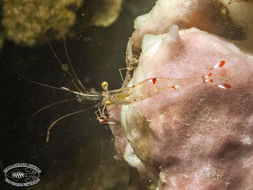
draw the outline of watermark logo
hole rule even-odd
[[[40,177],[41,170],[36,166],[31,164],[25,163],[17,163],[12,165],[11,165],[4,169],[5,179],[6,182],[14,186],[20,187],[24,187],[29,186],[36,184],[40,181],[39,177]]]

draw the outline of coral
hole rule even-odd
[[[82,4],[82,0],[45,0],[41,1],[33,0],[16,0],[12,1],[4,0],[3,7],[3,15],[2,24],[4,28],[6,37],[10,40],[14,41],[18,44],[24,44],[32,46],[40,37],[40,35],[48,31],[55,31],[58,35],[54,37],[64,36],[67,32],[70,26],[73,26],[75,22],[75,12]]]
[[[12,0],[14,1],[4,0],[2,4],[2,25],[3,29],[1,29],[2,35],[1,37],[3,42],[5,38],[15,42],[17,44],[32,46],[41,40],[41,35],[50,32],[50,39],[58,39],[66,35],[70,29],[75,24],[81,25],[80,27],[85,29],[92,26],[99,26],[106,27],[112,24],[118,18],[123,0],[106,0],[86,1],[83,4],[83,0],[44,0],[40,1],[32,0]],[[76,22],[77,12],[82,7],[84,11],[80,16],[86,15],[88,18],[80,18],[79,22]]]

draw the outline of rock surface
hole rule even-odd
[[[250,27],[246,28],[233,19],[232,14],[226,14],[230,7],[219,2],[215,4],[211,1],[185,0],[175,1],[159,0],[149,14],[137,18],[135,22],[135,31],[129,41],[127,52],[127,65],[138,64],[127,86],[132,86],[152,77],[151,85],[145,86],[141,91],[144,95],[151,94],[149,98],[126,105],[112,106],[108,108],[110,119],[116,122],[111,128],[115,136],[115,143],[118,150],[129,164],[137,168],[142,175],[152,179],[157,189],[172,190],[209,190],[213,189],[228,190],[250,190],[253,186],[253,105],[253,56],[249,53],[252,49],[239,45],[250,43]],[[220,19],[210,14],[213,10],[224,16]],[[162,82],[164,78],[170,82]],[[232,42],[227,40],[237,40]]]

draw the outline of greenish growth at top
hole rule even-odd
[[[49,31],[55,31],[58,35],[54,38],[58,38],[65,35],[68,31],[69,27],[74,25],[76,16],[75,12],[82,4],[82,0],[10,0],[4,0],[2,9],[2,24],[4,32],[4,37],[17,43],[31,46],[35,44],[40,38],[41,34],[45,33]]]
[[[70,29],[70,28],[74,29],[73,25],[78,24],[77,29],[81,29],[81,31],[85,31],[88,27],[95,26],[99,26],[106,27],[113,23],[117,19],[120,12],[123,0],[2,0],[1,5],[2,9],[0,35],[0,48],[1,48],[5,38],[18,44],[32,46],[38,43],[45,41],[41,36],[47,33],[50,37],[50,39],[59,39],[67,35]],[[78,10],[80,14],[78,18],[76,19]]]
[[[106,27],[113,23],[118,17],[119,13],[120,13],[123,0],[103,0],[105,1],[101,1],[101,8],[94,12],[93,18],[92,19],[92,23],[96,26],[101,26]]]

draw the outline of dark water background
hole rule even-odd
[[[113,147],[113,137],[107,126],[98,124],[94,114],[95,108],[80,114],[62,120],[52,129],[49,143],[46,145],[46,134],[48,126],[59,117],[68,113],[94,106],[95,102],[88,102],[83,105],[77,102],[60,104],[43,111],[32,120],[29,119],[33,113],[42,107],[57,101],[74,97],[67,93],[46,88],[32,83],[23,79],[23,77],[58,87],[63,86],[69,87],[71,82],[68,77],[61,69],[47,44],[30,48],[18,46],[11,42],[5,40],[0,59],[1,84],[0,97],[1,104],[0,111],[0,165],[1,171],[8,166],[17,163],[30,163],[39,167],[42,171],[39,183],[27,189],[84,189],[103,189],[95,186],[103,179],[105,174],[98,169],[101,165],[114,166],[118,172],[113,180],[117,180],[122,174],[126,176],[119,185],[108,189],[128,189],[129,184],[134,183],[130,173],[136,173],[122,161],[118,161],[113,158],[116,153]],[[106,28],[93,27],[74,37],[66,39],[69,54],[76,72],[80,79],[87,88],[93,87],[97,90],[101,90],[100,83],[105,80],[109,82],[109,89],[120,88],[121,81],[118,69],[125,66],[125,53],[127,41],[133,31],[133,21],[136,16],[144,13],[151,8],[154,1],[148,1],[142,0],[137,2],[131,0],[135,9],[130,9],[125,3],[118,19],[115,23]],[[67,62],[62,41],[52,42],[54,48],[57,54],[63,62]],[[4,176],[1,172],[0,189],[26,189],[24,188],[16,188],[4,182]]]

